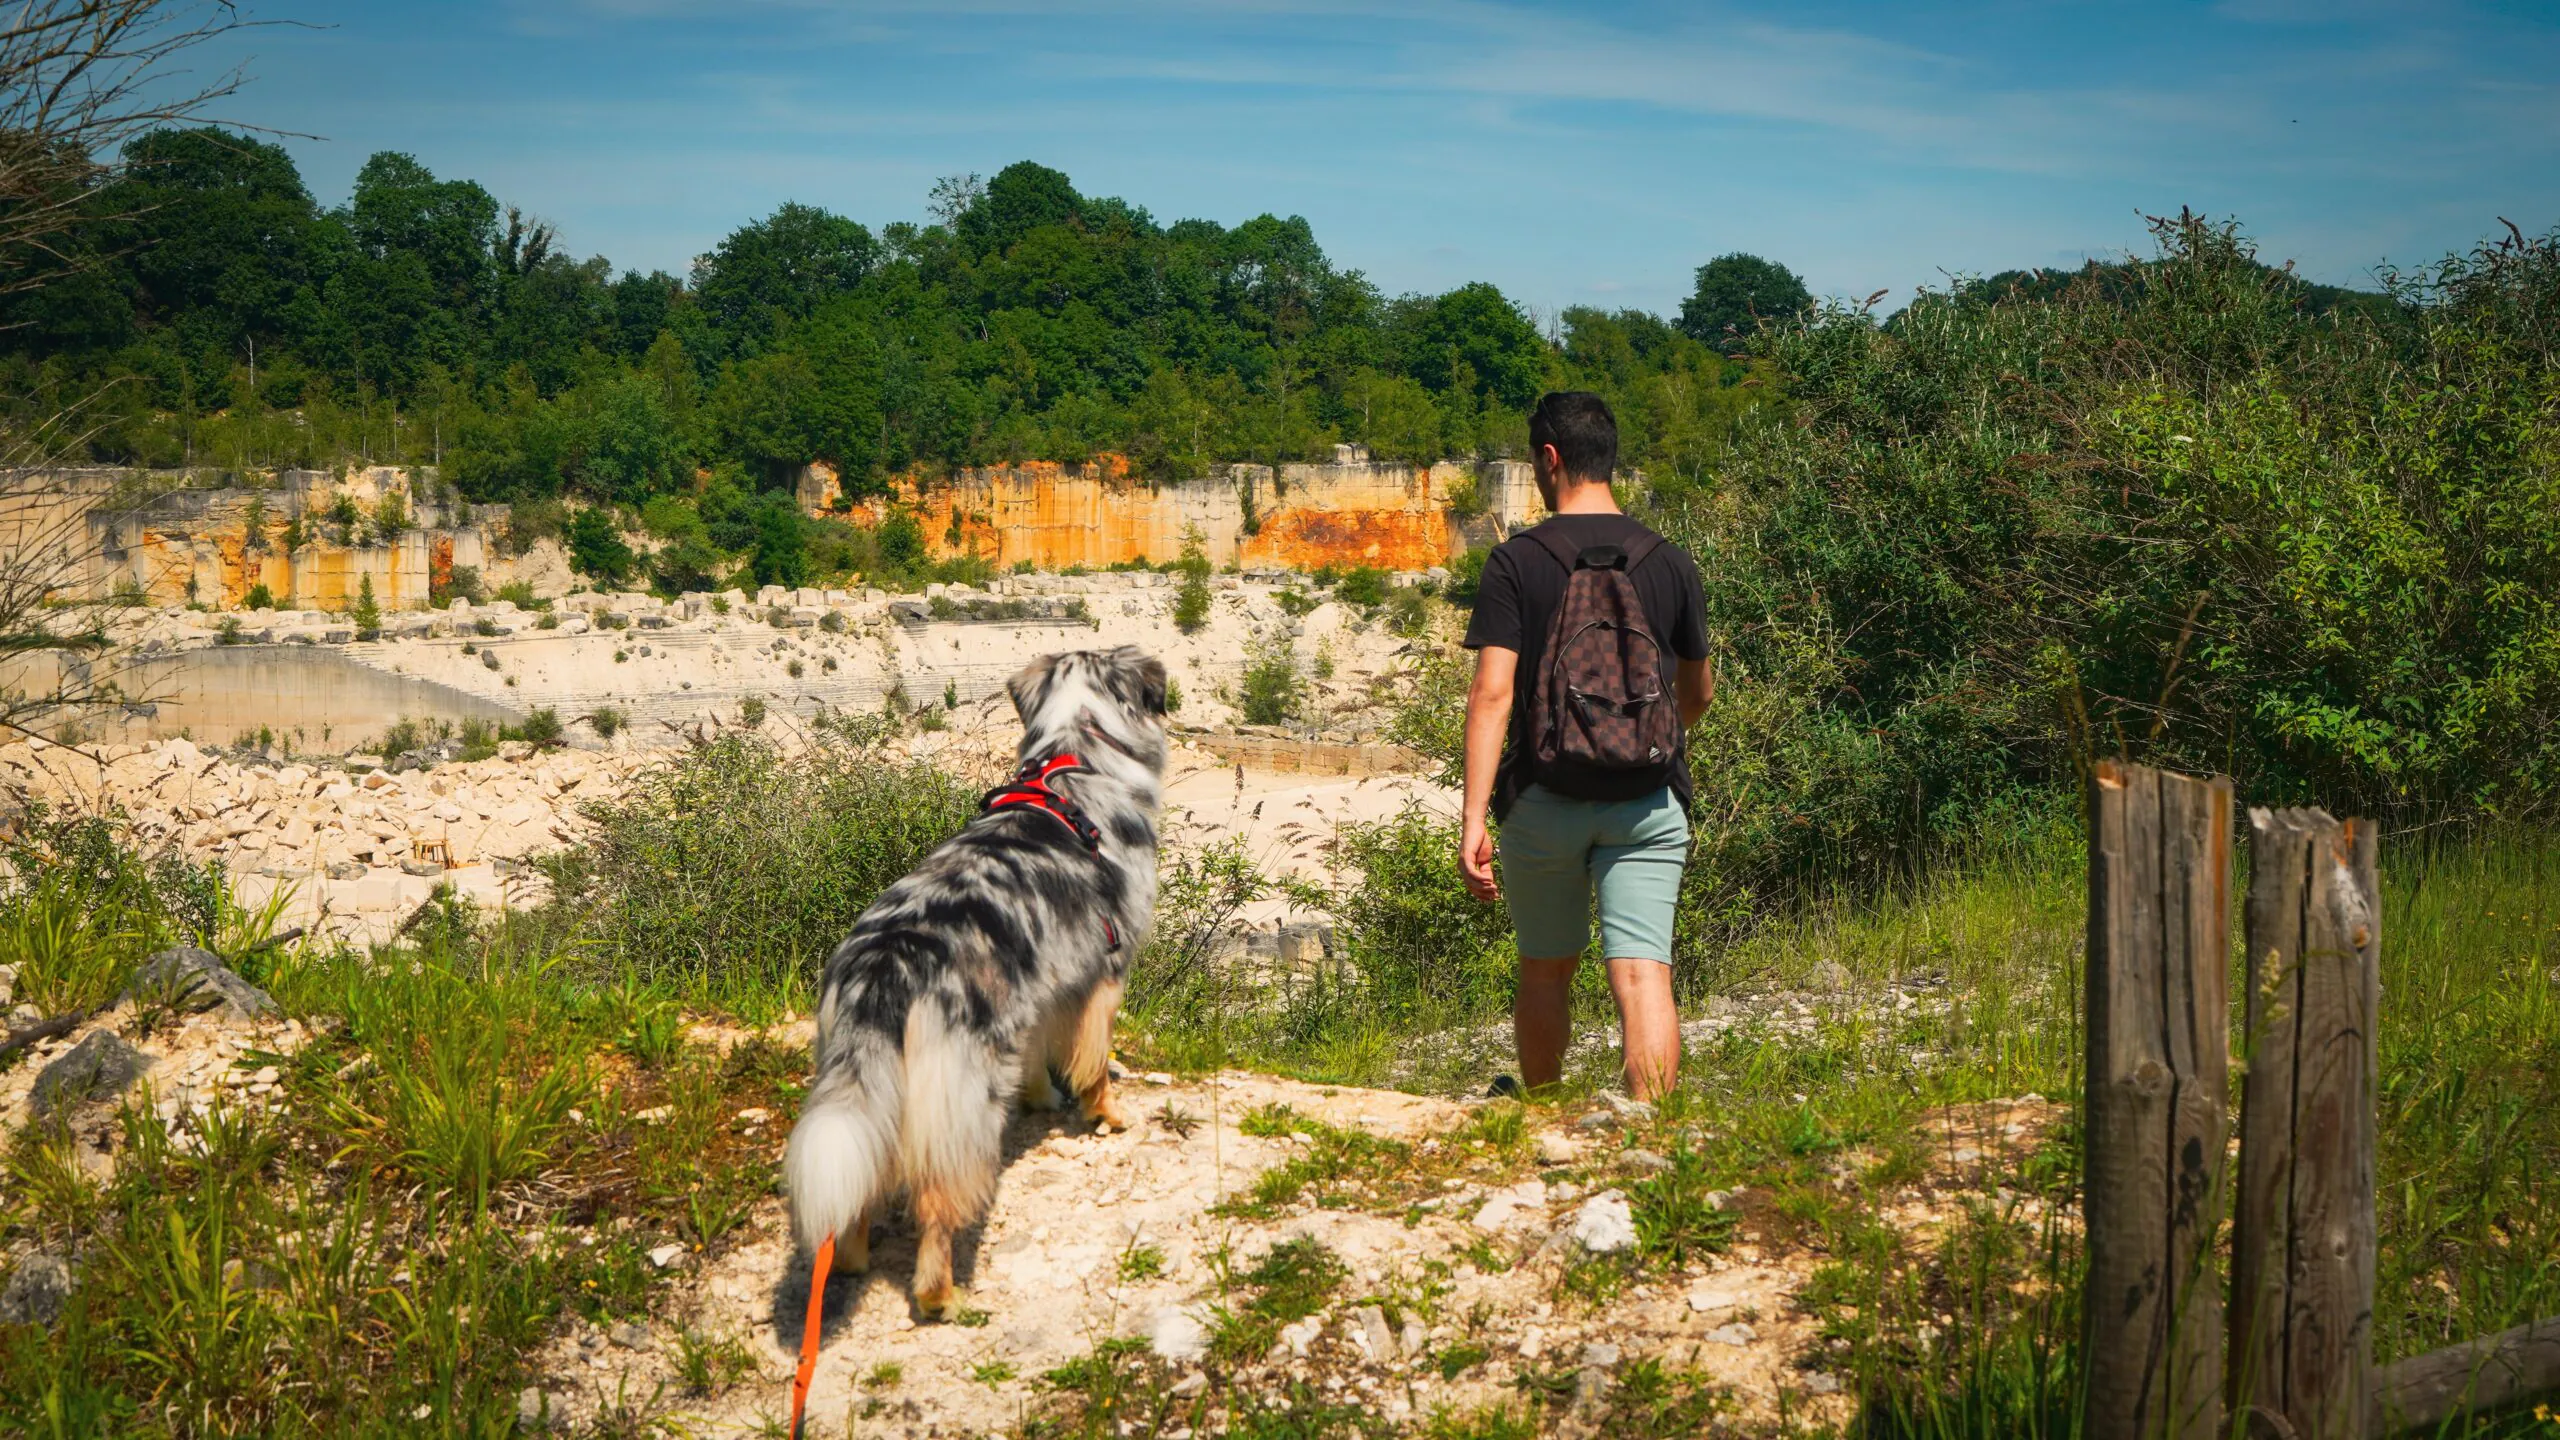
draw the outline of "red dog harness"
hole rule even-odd
[[[1050,788],[1049,779],[1062,773],[1090,771],[1078,755],[1063,752],[1044,761],[1026,762],[1013,780],[986,793],[981,802],[981,813],[991,813],[1010,807],[1030,807],[1050,816],[1068,828],[1089,851],[1099,851],[1102,837],[1099,830],[1072,801]]]

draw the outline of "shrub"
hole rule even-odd
[[[1194,633],[1206,623],[1212,607],[1212,594],[1206,575],[1193,574],[1185,576],[1176,596],[1172,614],[1177,627],[1185,634]]]
[[[1172,612],[1177,627],[1185,634],[1194,633],[1206,623],[1212,607],[1212,595],[1209,583],[1211,568],[1205,556],[1199,534],[1195,530],[1186,535],[1184,547],[1175,567],[1183,577]]]
[[[1342,603],[1366,607],[1381,604],[1388,598],[1389,576],[1382,568],[1364,566],[1355,568],[1342,575],[1335,587],[1335,598]]]
[[[766,717],[767,709],[765,701],[761,697],[749,696],[740,700],[739,713],[740,723],[747,728],[759,728]]]
[[[1358,987],[1357,1008],[1400,1030],[1489,1018],[1507,1009],[1518,962],[1505,906],[1479,903],[1466,891],[1456,866],[1458,825],[1413,804],[1385,823],[1344,826],[1337,845],[1341,872],[1351,877],[1331,898],[1339,946]]]
[[[1459,602],[1471,602],[1477,594],[1486,560],[1490,553],[1489,549],[1472,547],[1453,560],[1448,568],[1451,573],[1446,592],[1449,599]]]
[[[360,640],[372,641],[379,638],[382,618],[370,573],[360,576],[360,588],[356,603],[349,614]]]
[[[226,616],[217,624],[215,642],[219,646],[228,646],[246,643],[241,621],[235,616]]]
[[[554,747],[562,743],[565,730],[554,708],[542,707],[533,710],[521,725],[502,729],[502,738],[526,742],[542,748]]]
[[[17,966],[15,1000],[52,1015],[101,1003],[122,992],[141,958],[171,943],[220,946],[241,916],[228,902],[228,883],[217,866],[199,866],[168,850],[146,858],[120,822],[94,816],[55,817],[40,804],[30,804],[22,822],[0,841],[0,965]]]
[[[893,760],[873,744],[824,732],[808,749],[789,756],[756,738],[728,735],[668,766],[647,771],[620,799],[590,808],[594,840],[545,864],[588,939],[587,963],[607,973],[772,1004],[804,993],[818,963],[844,936],[861,908],[973,815],[976,795],[933,767]]]
[[[1284,639],[1262,646],[1252,652],[1241,682],[1240,708],[1248,724],[1282,725],[1295,715],[1301,703],[1305,687],[1294,648]]]
[[[389,726],[373,749],[387,759],[394,759],[401,755],[419,748],[424,738],[424,729],[418,720],[404,718]]]
[[[436,608],[445,608],[456,599],[478,604],[485,598],[485,588],[482,576],[477,567],[455,564],[443,578],[430,577],[430,604]],[[520,584],[510,588],[529,589]]]
[[[636,558],[623,537],[609,508],[598,506],[579,510],[569,521],[566,534],[572,567],[580,573],[592,576],[609,584],[617,584],[635,568]]]
[[[624,715],[619,709],[607,706],[595,709],[588,718],[590,725],[599,738],[610,740],[624,727]]]
[[[270,610],[276,607],[270,588],[262,582],[251,586],[243,599],[243,608],[250,610]]]
[[[1429,627],[1430,609],[1428,597],[1420,586],[1402,586],[1392,591],[1386,606],[1388,627],[1399,636],[1411,637],[1421,635]]]
[[[372,536],[378,542],[389,540],[408,530],[413,523],[405,494],[393,490],[379,497],[371,519]]]

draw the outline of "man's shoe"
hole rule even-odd
[[[1520,1083],[1515,1077],[1508,1074],[1496,1075],[1487,1092],[1488,1098],[1501,1099],[1521,1099],[1525,1095]]]

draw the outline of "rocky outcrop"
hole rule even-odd
[[[1345,445],[1330,464],[1228,465],[1189,480],[1151,482],[1135,474],[1123,456],[1105,455],[1084,463],[1037,462],[963,470],[949,476],[902,476],[891,482],[895,505],[914,514],[934,555],[979,554],[1007,569],[1019,562],[1049,570],[1175,559],[1194,539],[1214,565],[1300,570],[1369,566],[1392,570],[1425,570],[1544,515],[1527,464],[1509,461],[1421,466],[1374,462],[1362,448]],[[892,504],[874,499],[852,506],[852,513],[872,524],[886,517]],[[803,484],[802,499],[820,509],[835,500],[825,481]]]

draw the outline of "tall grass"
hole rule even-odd
[[[891,759],[868,732],[822,735],[789,755],[761,738],[728,736],[644,774],[624,796],[586,811],[596,830],[590,843],[545,860],[560,909],[583,940],[572,962],[580,973],[612,982],[643,982],[697,1003],[761,1017],[805,1002],[818,967],[874,896],[967,822],[977,797],[957,779],[927,764]]]

